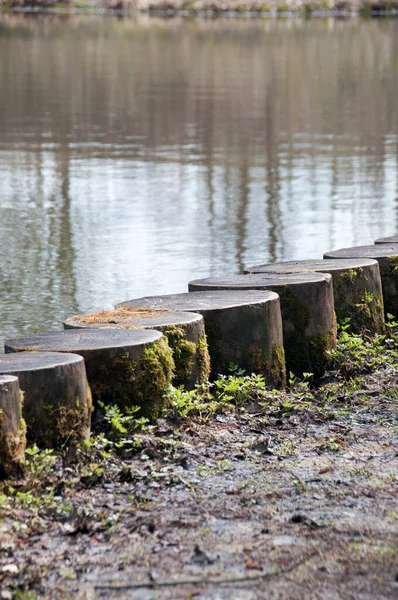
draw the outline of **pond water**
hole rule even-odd
[[[210,275],[240,272],[245,265],[285,259],[322,257],[323,252],[343,246],[372,243],[375,238],[397,232],[398,182],[398,20],[273,19],[156,19],[143,16],[127,19],[99,16],[26,16],[2,13],[0,23],[0,336],[58,328],[67,315],[103,308],[136,296],[185,291],[189,280]]]

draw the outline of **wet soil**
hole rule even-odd
[[[294,407],[288,403],[289,394],[280,394],[271,408],[261,410],[255,403],[245,411],[224,411],[205,422],[199,418],[177,423],[170,419],[161,419],[156,430],[126,439],[114,454],[103,445],[89,450],[77,460],[58,461],[41,472],[36,494],[42,501],[25,498],[26,480],[13,484],[14,501],[4,500],[0,512],[0,598],[38,598],[231,599],[387,599],[398,597],[398,422],[395,369],[389,365],[363,377],[359,389],[336,388],[336,396],[326,409],[320,409],[320,392],[315,392],[309,407],[305,395],[295,394]]]

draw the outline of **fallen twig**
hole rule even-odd
[[[285,569],[277,569],[273,571],[252,576],[222,579],[223,578],[205,579],[179,580],[173,581],[151,581],[136,583],[114,585],[112,584],[104,584],[94,585],[95,589],[122,590],[131,589],[148,588],[169,587],[185,585],[227,585],[241,583],[245,583],[262,580],[286,574],[293,571],[316,555],[318,555],[318,551],[314,550],[302,558]]]

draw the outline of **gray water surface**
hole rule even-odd
[[[58,328],[65,316],[101,308],[138,296],[186,291],[188,280],[213,275],[238,273],[247,265],[269,261],[322,257],[324,252],[342,246],[372,243],[375,238],[397,232],[398,162],[398,20],[309,20],[179,19],[36,16],[0,14],[0,336]]]

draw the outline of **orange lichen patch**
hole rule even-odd
[[[160,317],[165,314],[165,311],[160,309],[133,307],[121,307],[111,310],[103,311],[75,318],[77,322],[89,324],[105,324],[109,323],[113,324],[124,323],[132,319],[145,318],[153,318]]]
[[[20,346],[22,347],[16,347],[12,349],[12,352],[37,352],[41,351],[41,348],[38,346],[32,346],[24,347]]]

